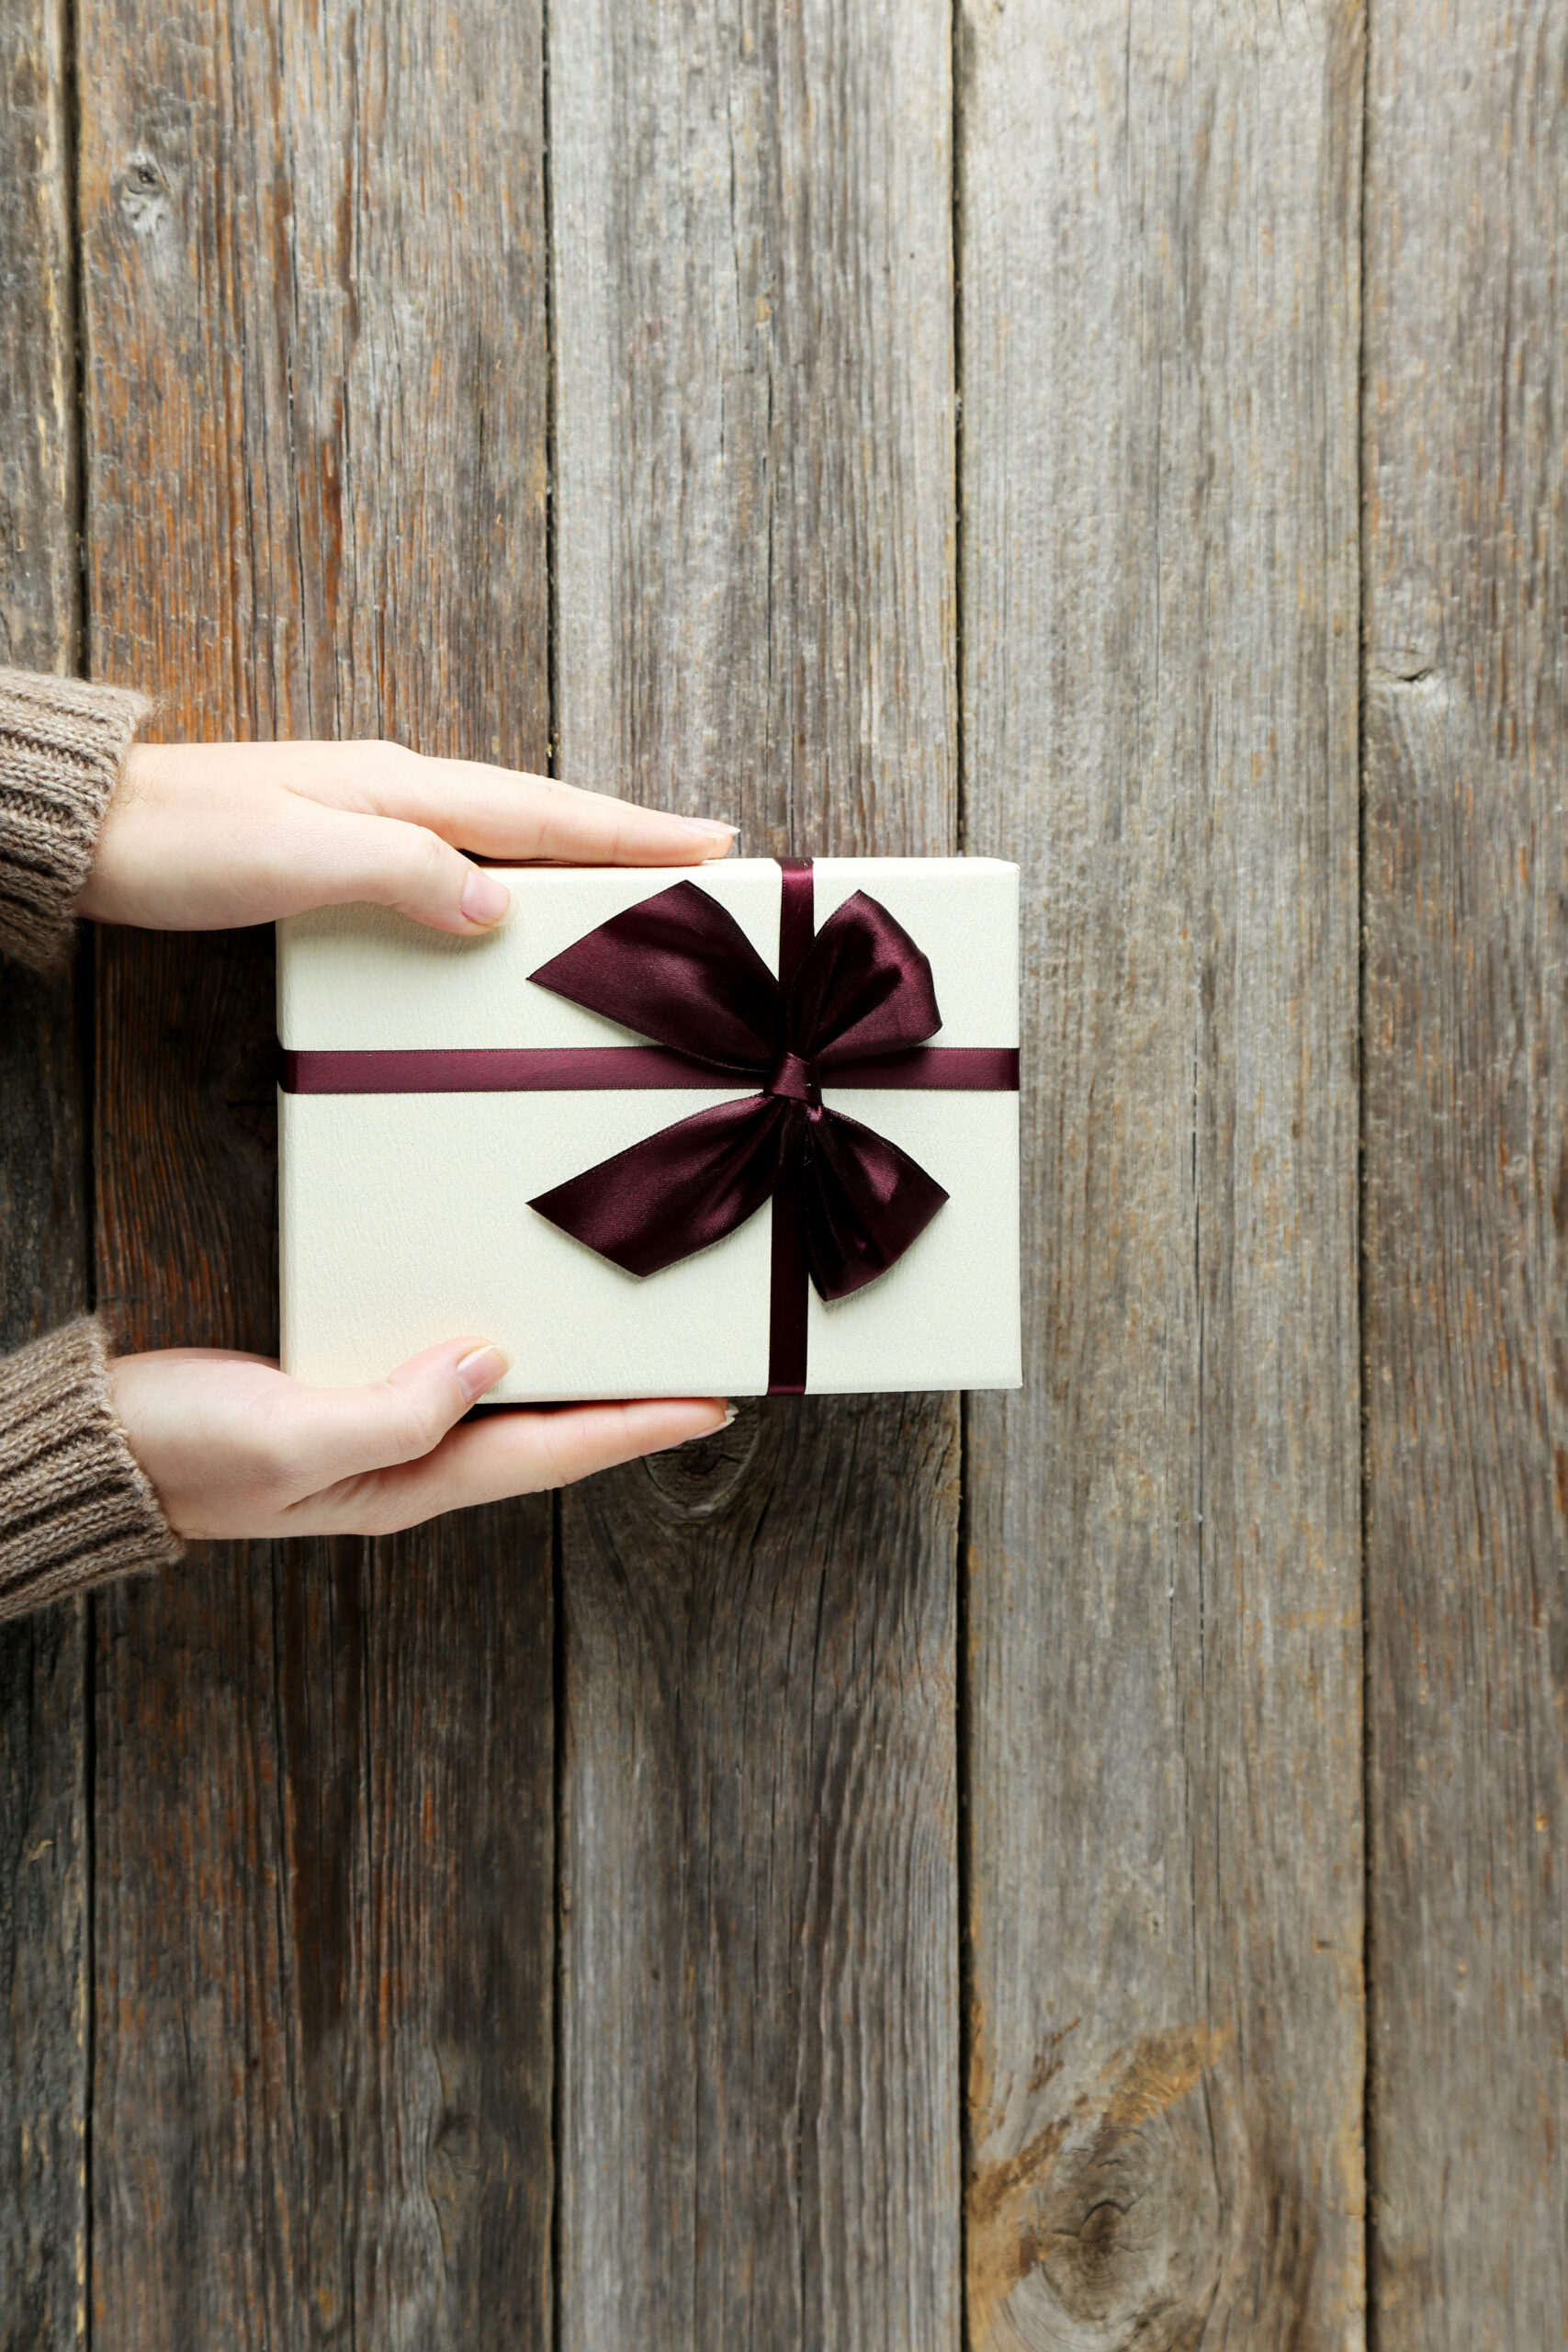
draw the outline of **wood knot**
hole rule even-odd
[[[758,1399],[739,1400],[736,1421],[710,1436],[644,1458],[642,1472],[665,1511],[682,1520],[707,1520],[722,1510],[739,1488],[757,1453],[761,1422]]]
[[[118,211],[135,237],[143,241],[155,239],[168,220],[173,208],[174,191],[168,175],[153,156],[139,151],[124,164],[113,181]]]
[[[1210,2109],[1200,2086],[1226,2037],[1199,2027],[1144,2038],[1113,2058],[1096,2084],[1061,2107],[1061,2084],[1047,2072],[1040,2088],[1055,2095],[1055,2112],[1041,2120],[1037,2097],[1015,2109],[1008,2137],[1025,2135],[1016,2152],[978,2165],[968,2195],[970,2301],[976,2352],[1004,2346],[1083,2346],[1134,2341],[1147,2352],[1177,2352],[1197,2341],[1220,2278],[1224,2235]]]
[[[499,2194],[504,2199],[513,2154],[505,2137],[486,2116],[476,2110],[462,2112],[447,2109],[438,2119],[423,2166],[423,2186],[434,2214],[447,2263],[460,2266],[472,2258],[472,2250],[483,2229],[486,2214]]]

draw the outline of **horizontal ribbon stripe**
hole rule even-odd
[[[1018,1091],[1020,1088],[1020,1056],[1018,1048],[949,1047],[921,1046],[906,1052],[860,1058],[839,1065],[825,1057],[818,1065],[822,1087],[827,1091],[843,1088],[893,1091]]]
[[[634,1046],[284,1051],[280,1083],[287,1092],[309,1095],[424,1094],[481,1092],[724,1089],[730,1082],[725,1071],[677,1050],[648,1046]],[[818,1067],[824,1089],[1018,1091],[1018,1049],[927,1046]],[[751,1082],[738,1072],[733,1081],[738,1090]]]
[[[307,1050],[285,1052],[281,1083],[285,1091],[304,1094],[425,1094],[482,1092],[721,1089],[727,1076],[695,1057],[655,1046],[578,1048],[457,1048],[368,1050]]]

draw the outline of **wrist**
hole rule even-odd
[[[8,885],[0,907],[0,949],[40,968],[60,962],[69,943],[73,913],[87,884],[98,840],[135,732],[152,708],[146,698],[127,689],[0,668],[0,862]]]
[[[0,1362],[0,1615],[11,1615],[130,1570],[156,1567],[177,1558],[181,1548],[145,1472],[132,1450],[114,1401],[103,1335],[97,1322],[85,1318]]]

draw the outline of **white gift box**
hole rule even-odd
[[[716,1076],[715,1084],[624,1091],[280,1091],[281,1324],[284,1369],[316,1384],[377,1379],[422,1349],[464,1333],[490,1338],[511,1360],[492,1402],[765,1393],[769,1387],[772,1204],[724,1238],[650,1276],[631,1275],[549,1223],[529,1201],[696,1110],[758,1091]],[[718,901],[776,974],[783,874],[773,860],[733,860],[692,869],[502,868],[513,901],[506,922],[488,936],[461,941],[368,905],[321,910],[278,924],[279,1034],[288,1057],[629,1046],[639,1035],[535,984],[528,975],[612,917],[685,879]],[[950,1197],[895,1266],[865,1287],[829,1304],[807,1295],[806,1388],[812,1393],[1013,1387],[1021,1382],[1018,1096],[1013,1089],[836,1088],[825,1080],[821,1100],[902,1147]],[[935,1047],[1018,1047],[1018,868],[993,859],[823,859],[811,868],[816,929],[857,890],[886,907],[929,958],[942,1019]]]

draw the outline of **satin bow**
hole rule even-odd
[[[810,1278],[823,1299],[845,1297],[887,1271],[918,1237],[949,1195],[892,1141],[822,1102],[836,1068],[919,1047],[942,1026],[930,965],[923,952],[882,904],[857,891],[817,932],[787,987],[773,976],[731,915],[705,891],[683,880],[599,926],[530,975],[536,983],[638,1032],[711,1070],[710,1084],[755,1080],[761,1091],[695,1113],[535,1198],[529,1205],[592,1249],[637,1276],[654,1273],[730,1234],[779,1192],[794,1197]]]

